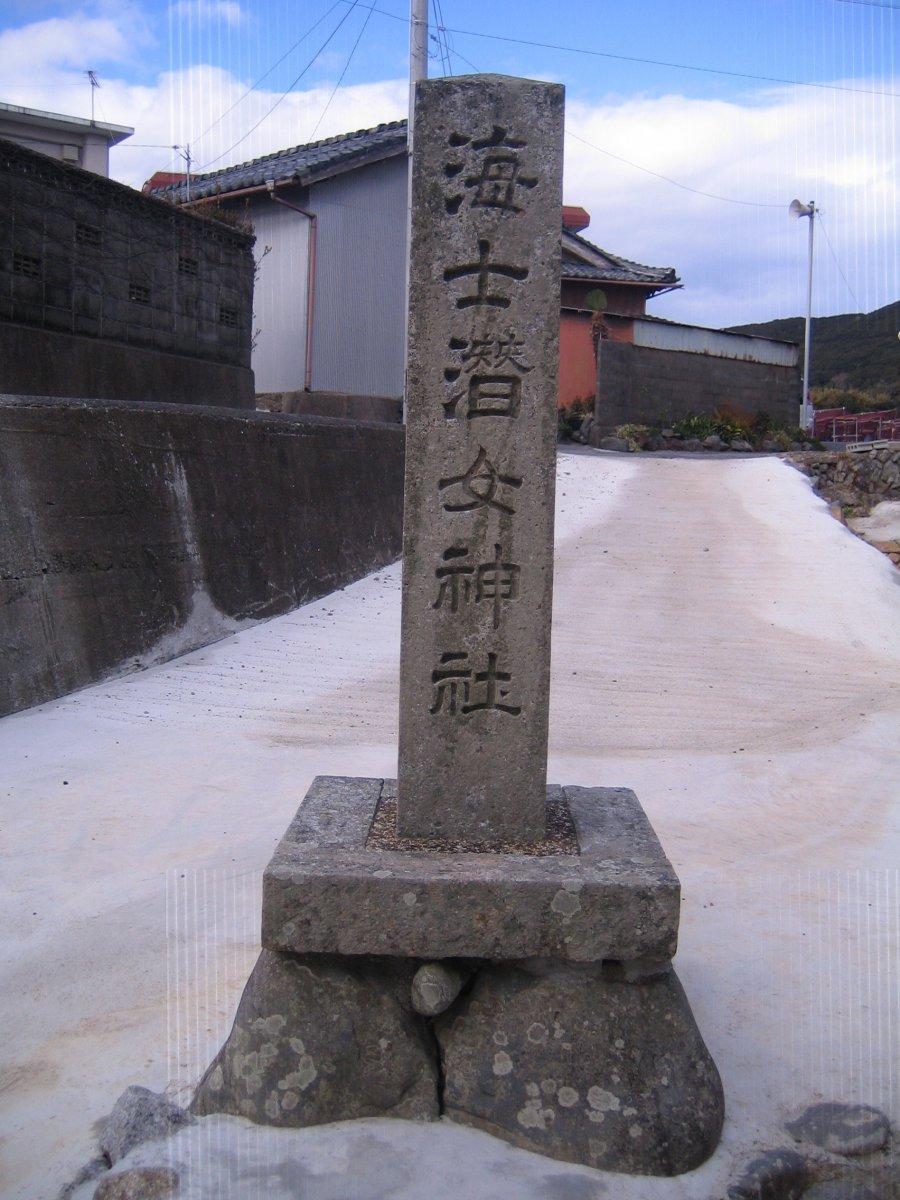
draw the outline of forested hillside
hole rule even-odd
[[[897,337],[900,326],[900,300],[872,312],[813,318],[812,327],[812,358],[811,383],[813,387],[831,386],[842,389],[856,389],[874,393],[885,392],[892,403],[900,403],[900,342]],[[732,327],[733,332],[753,334],[802,343],[804,322],[800,317]]]

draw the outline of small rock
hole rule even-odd
[[[665,441],[661,436],[656,435],[649,437],[646,449],[652,451],[658,451],[663,449],[667,446]]]
[[[817,1183],[803,1193],[803,1200],[878,1200],[876,1194],[868,1186],[858,1181],[842,1180],[832,1180]]]
[[[746,452],[751,452],[753,448],[750,443],[743,439],[734,439],[729,443],[731,451]]]
[[[611,436],[609,437],[601,438],[599,442],[599,448],[612,451],[626,452],[630,449],[626,439]]]
[[[101,1152],[106,1156],[110,1164],[114,1164],[124,1157],[133,1147],[147,1141],[167,1137],[181,1127],[194,1123],[194,1118],[184,1109],[158,1094],[140,1086],[130,1086],[120,1096],[110,1114],[102,1123],[98,1139]]]
[[[801,1200],[808,1181],[807,1164],[799,1154],[789,1148],[779,1148],[763,1153],[747,1164],[737,1181],[728,1188],[727,1194],[728,1200]]]
[[[795,1120],[787,1124],[786,1128],[797,1141],[811,1143],[831,1153],[849,1156],[873,1153],[883,1148],[890,1134],[890,1124],[884,1113],[871,1106],[829,1102],[814,1105],[808,1108]]]
[[[762,440],[761,449],[765,452],[778,452],[780,449],[778,442],[770,439]]]
[[[703,449],[703,443],[700,439],[694,438],[688,438],[683,443],[683,449],[687,451],[699,451]]]
[[[411,985],[411,999],[414,1010],[423,1016],[435,1016],[447,1010],[454,1002],[469,976],[469,972],[463,970],[451,963],[432,962],[424,964],[417,970]]]
[[[719,450],[725,448],[725,444],[721,438],[715,434],[711,434],[702,441],[703,448],[710,450]]]
[[[662,429],[660,436],[665,439],[672,439],[676,437],[676,433],[672,428]]]
[[[173,1195],[178,1190],[179,1180],[178,1173],[169,1168],[153,1167],[138,1167],[105,1177],[94,1191],[94,1200],[156,1200]]]

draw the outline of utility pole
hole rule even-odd
[[[101,87],[96,71],[92,69],[88,69],[83,73],[88,77],[91,88],[91,124],[95,124],[95,99],[96,89]]]
[[[412,210],[412,167],[415,83],[428,77],[427,51],[428,35],[428,0],[410,0],[409,45],[409,88],[407,146],[408,174],[407,205],[406,281],[406,305],[404,325],[404,365],[406,361],[406,338],[407,334]],[[406,423],[407,407],[407,391],[404,380],[403,411],[403,422]]]
[[[802,397],[800,409],[800,426],[805,430],[811,429],[813,422],[813,410],[810,399],[811,322],[813,275],[814,234],[814,221],[817,208],[813,200],[805,204],[795,199],[789,207],[789,213],[794,219],[809,218],[808,250],[807,305],[806,304]]]
[[[191,201],[191,176],[192,156],[189,143],[182,146],[176,145],[171,148],[177,150],[185,163],[186,167],[186,202]]]
[[[408,142],[411,147],[413,118],[414,90],[417,81],[427,78],[428,73],[427,58],[428,25],[427,6],[428,0],[411,0],[410,9],[409,54],[409,84],[410,88],[409,107]]]

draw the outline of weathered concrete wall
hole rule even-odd
[[[691,413],[711,413],[723,403],[739,406],[752,414],[761,409],[768,412],[779,425],[795,427],[798,421],[801,385],[799,369],[707,355],[654,349],[604,339],[600,347],[596,417],[592,433],[594,441],[625,422],[649,424],[656,420],[669,421]]]
[[[124,665],[157,661],[225,634],[241,619],[272,616],[339,587],[396,558],[402,539],[403,427],[175,405],[144,405],[0,397],[0,714],[13,711],[80,687]]]
[[[143,398],[160,402],[203,402],[193,384],[207,362],[212,388],[222,385],[221,365],[232,366],[236,391],[228,403],[252,405],[252,392],[246,387],[250,364],[253,277],[252,236],[228,225],[184,211],[118,183],[0,139],[0,323],[44,331],[44,363],[32,358],[34,373],[29,376],[27,358],[0,356],[0,393],[91,395],[90,378],[99,361],[109,360],[109,380],[122,377],[118,363],[127,347],[144,352],[134,357],[146,363],[155,355],[187,357],[197,364],[182,377],[174,371],[176,390],[150,390],[166,377],[146,372]],[[112,391],[114,398],[131,398],[127,391]],[[57,362],[56,335],[63,350]]]
[[[402,419],[402,398],[346,394],[342,393],[298,390],[294,391],[256,393],[256,408],[272,412],[280,412],[304,415],[335,417],[348,420],[399,423]]]
[[[174,402],[245,408],[254,406],[254,373],[248,368],[90,338],[0,321],[0,393],[119,400],[138,402]]]

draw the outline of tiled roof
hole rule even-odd
[[[193,200],[266,184],[267,180],[304,182],[307,177],[323,178],[350,168],[359,161],[387,157],[405,151],[407,121],[403,120],[381,124],[373,128],[358,131],[287,149],[207,174],[192,174],[189,198]],[[187,200],[186,186],[181,183],[152,189],[153,195],[176,202]]]
[[[616,282],[643,283],[660,287],[675,286],[680,282],[674,267],[653,267],[628,260],[596,246],[585,238],[569,230],[564,230],[562,273],[563,279],[578,279]]]

